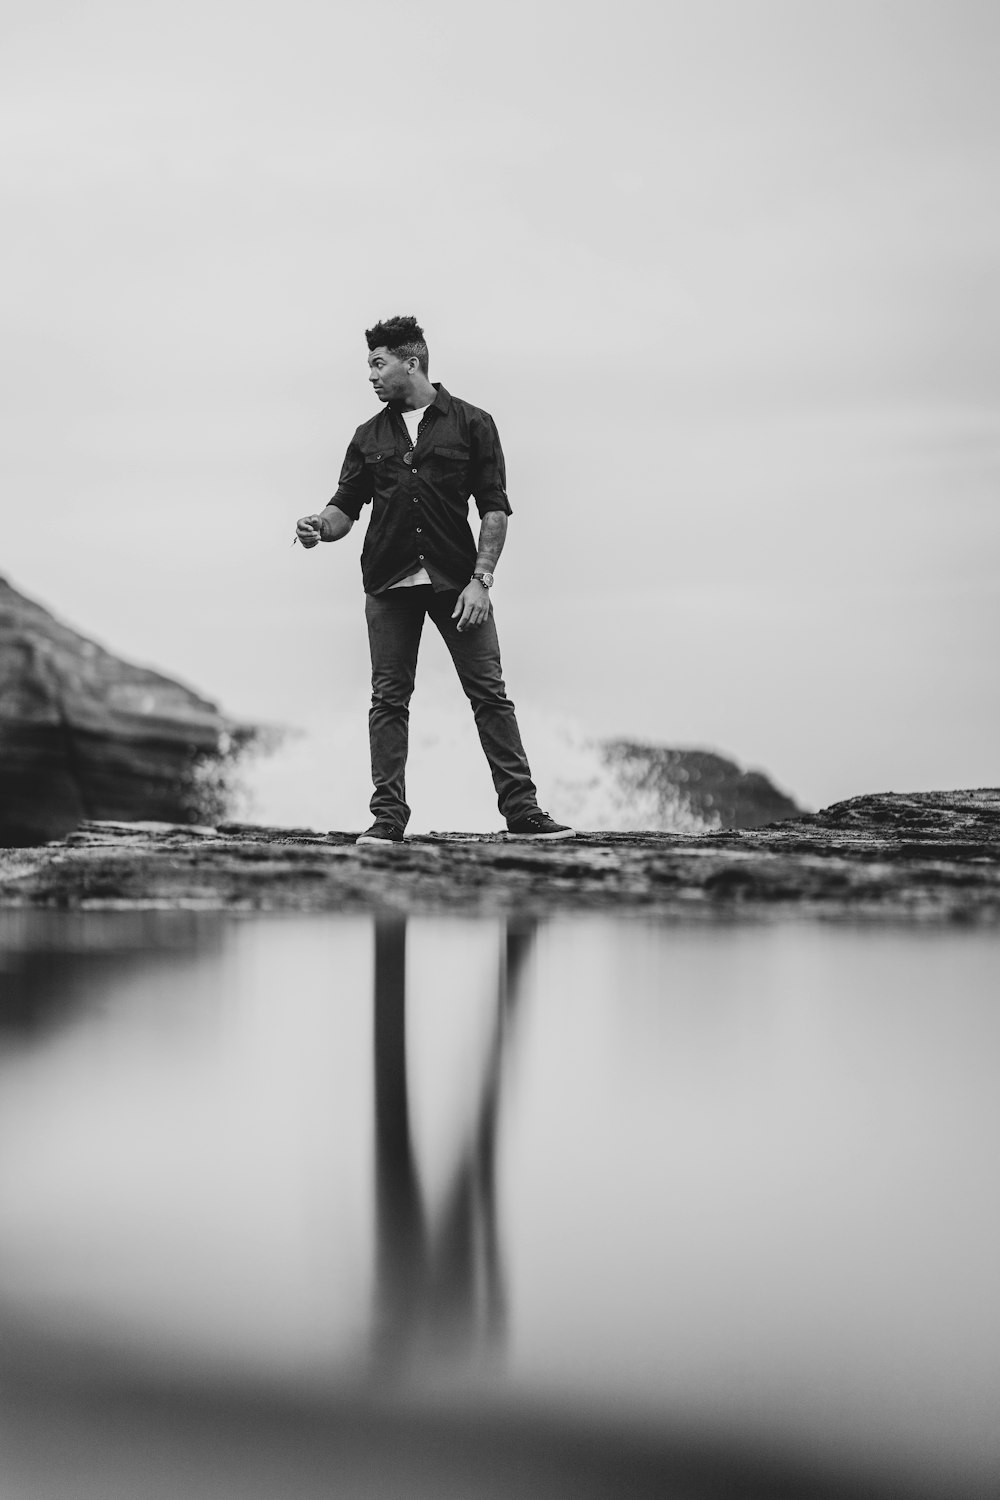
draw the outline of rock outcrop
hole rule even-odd
[[[224,814],[227,766],[254,731],[226,720],[215,705],[170,678],[123,660],[66,626],[0,578],[0,845],[31,845],[62,836],[86,819],[164,820],[176,823],[208,821]]]
[[[630,821],[619,826],[685,831],[756,827],[798,815],[803,810],[789,797],[777,789],[763,772],[742,770],[736,763],[715,753],[697,749],[676,749],[625,740],[613,740],[600,743],[600,756],[615,789],[616,801],[631,814]]]
[[[0,905],[96,909],[122,906],[196,909],[509,913],[539,916],[562,911],[634,912],[653,917],[685,920],[753,919],[792,916],[904,923],[948,922],[1000,926],[1000,790],[858,797],[824,811],[756,829],[698,834],[620,832],[580,834],[575,840],[542,845],[513,841],[507,835],[433,834],[386,846],[354,844],[354,834],[230,824],[218,828],[142,827],[125,824],[86,824],[62,843],[39,849],[0,851]]]

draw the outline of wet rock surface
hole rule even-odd
[[[391,846],[355,845],[355,834],[226,824],[217,828],[91,821],[62,841],[39,847],[0,851],[0,905],[72,907],[193,907],[261,910],[532,911],[606,910],[678,918],[753,918],[790,914],[869,921],[1000,923],[1000,789],[864,796],[763,828],[692,835],[661,833],[582,833],[573,841],[537,844],[512,840],[503,834],[434,833]]]

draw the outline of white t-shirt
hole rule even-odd
[[[412,445],[416,443],[420,422],[429,406],[429,403],[423,407],[412,410],[404,410],[400,413],[409,433]]]
[[[419,425],[422,418],[429,406],[412,410],[404,410],[400,413],[407,428],[412,446],[416,443]],[[425,568],[421,568],[389,587],[396,588],[427,584],[432,582]]]

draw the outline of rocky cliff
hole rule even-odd
[[[85,819],[162,820],[177,823],[211,821],[225,811],[225,767],[253,732],[226,719],[216,706],[170,678],[123,660],[66,626],[0,578],[0,845],[27,845],[62,836]]]

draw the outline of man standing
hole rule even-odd
[[[474,712],[479,737],[491,769],[500,811],[511,837],[544,840],[572,838],[575,832],[539,810],[512,703],[506,696],[490,593],[511,510],[505,490],[505,466],[497,430],[489,414],[453,396],[428,378],[428,351],[422,330],[413,317],[394,317],[367,329],[369,380],[384,409],[358,428],[349,446],[335,496],[321,513],[303,517],[297,523],[296,538],[307,548],[344,538],[369,502],[373,509],[361,555],[372,668],[372,701],[369,719],[373,793],[370,806],[375,821],[357,842],[401,842],[411,811],[404,798],[409,709],[424,618],[429,615],[445,642]],[[474,496],[481,519],[478,550],[468,520],[469,496]]]

